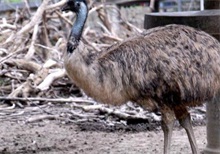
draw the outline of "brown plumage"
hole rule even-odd
[[[120,105],[130,101],[136,102],[145,108],[152,110],[158,107],[162,114],[162,128],[164,132],[164,153],[169,153],[170,143],[173,125],[175,117],[179,120],[180,124],[187,132],[193,153],[199,152],[197,147],[190,120],[190,116],[187,110],[187,106],[196,106],[201,104],[205,101],[212,99],[218,91],[220,86],[220,43],[215,39],[203,31],[198,31],[193,28],[181,25],[170,25],[163,27],[153,28],[138,36],[133,37],[117,44],[113,45],[104,51],[98,53],[89,51],[86,48],[80,40],[83,27],[87,17],[87,8],[85,0],[69,0],[63,10],[71,10],[77,14],[77,18],[75,23],[71,32],[64,59],[66,71],[75,84],[84,90],[86,94],[101,102],[116,105]]]

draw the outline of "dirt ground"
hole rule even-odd
[[[118,130],[110,129],[100,129],[100,125],[95,125],[95,122],[91,123],[85,123],[82,125],[71,123],[67,123],[61,120],[45,120],[28,123],[24,122],[28,115],[22,114],[22,116],[2,115],[0,113],[0,119],[1,123],[0,130],[0,153],[5,154],[30,154],[34,153],[41,154],[108,154],[163,154],[163,133],[159,127],[151,131],[129,131],[117,129]],[[190,154],[191,152],[190,146],[185,131],[176,126],[172,138],[171,154]],[[200,152],[206,147],[206,126],[195,126],[194,129]],[[22,111],[17,112],[17,115],[22,112]]]

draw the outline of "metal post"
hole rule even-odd
[[[203,152],[206,154],[220,154],[220,91],[219,93],[211,102],[207,102],[207,145]],[[206,9],[220,9],[220,0],[205,0],[204,7]],[[217,30],[220,30],[220,26],[219,29]]]
[[[182,0],[178,0],[178,12],[181,12],[182,10]]]
[[[204,0],[200,0],[200,10],[203,11],[204,9]]]
[[[204,148],[204,153],[207,154],[220,154],[220,102],[219,104],[220,100],[219,94],[218,96],[211,101],[212,102],[207,102],[207,145],[205,149]]]

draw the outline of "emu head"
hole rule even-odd
[[[82,4],[86,5],[87,7],[87,3],[86,0],[67,0],[67,1],[61,9],[63,10],[61,11],[71,11],[77,13],[78,13],[80,9]]]

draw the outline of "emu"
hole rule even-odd
[[[113,45],[102,52],[93,52],[89,51],[80,40],[87,17],[88,11],[86,0],[68,0],[63,7],[63,11],[71,11],[76,13],[76,20],[72,28],[67,45],[67,50],[64,55],[64,63],[67,74],[77,86],[83,89],[86,94],[101,102],[114,105],[120,105],[129,101],[135,102],[140,105],[149,110],[159,109],[162,114],[162,120],[161,124],[164,135],[164,153],[168,154],[170,151],[171,140],[173,125],[176,118],[182,127],[186,130],[193,154],[199,153],[191,123],[190,115],[187,110],[188,107],[200,105],[205,101],[212,99],[218,92],[220,85],[220,43],[211,36],[206,33],[187,26],[179,25],[170,25],[151,29],[138,36],[135,36]]]

